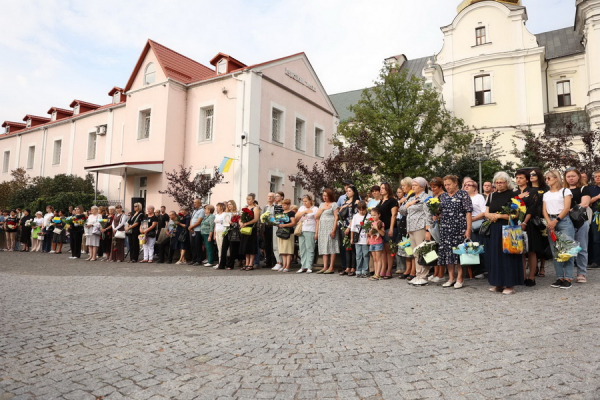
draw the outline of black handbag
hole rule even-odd
[[[490,220],[486,219],[485,219],[480,228],[478,234],[481,236],[485,237],[489,237],[491,233],[491,224]]]
[[[291,235],[291,232],[289,228],[278,228],[276,232],[276,236],[279,238],[284,239],[289,239]]]
[[[178,241],[182,243],[185,243],[187,239],[187,234],[188,234],[187,230],[185,230],[181,232],[178,237]]]
[[[579,205],[575,205],[570,211],[569,213],[569,217],[570,217],[575,228],[575,229],[579,229],[588,219],[586,208],[584,208]]]
[[[545,230],[546,228],[545,224],[543,222],[542,218],[538,216],[535,216],[531,218],[530,221],[534,228],[535,228],[541,231]]]
[[[241,240],[241,236],[240,232],[239,227],[237,224],[233,224],[228,231],[227,236],[227,237],[230,242],[240,242]]]
[[[147,233],[146,232],[146,237],[151,238],[157,237],[156,236],[156,229],[153,229],[153,230]]]
[[[355,236],[354,234],[353,239],[352,244],[357,244],[360,239],[360,235],[363,229],[364,222],[366,219],[368,214],[365,214],[361,225],[357,233],[355,231]]]

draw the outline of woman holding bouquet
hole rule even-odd
[[[524,284],[522,257],[518,254],[516,255],[504,253],[502,241],[503,237],[503,226],[509,224],[509,214],[504,214],[503,209],[506,205],[511,203],[511,199],[516,195],[513,191],[515,187],[507,173],[503,172],[497,172],[494,176],[493,181],[496,191],[489,195],[486,205],[486,217],[491,223],[488,244],[484,254],[486,266],[488,270],[488,278],[489,282],[492,286],[489,290],[493,292],[498,292],[508,295],[515,293],[514,286]]]
[[[392,253],[390,249],[390,242],[392,241],[396,242],[398,230],[396,226],[397,215],[399,206],[399,202],[395,198],[391,187],[389,183],[385,182],[380,185],[381,201],[379,208],[381,213],[380,218],[385,227],[385,236],[383,237],[384,247],[382,255],[382,264],[381,277],[384,279],[391,279],[392,275],[393,259]]]
[[[225,216],[224,215],[223,225],[226,229],[221,249],[221,254],[218,268],[221,269],[233,270],[235,265],[235,261],[239,260],[239,245],[241,238],[239,227],[240,217],[237,210],[237,206],[234,200],[227,201]],[[228,252],[230,253],[228,257]]]
[[[484,238],[479,235],[479,230],[485,218],[486,205],[486,201],[484,196],[478,193],[478,185],[476,181],[470,180],[463,183],[463,188],[469,195],[471,199],[473,207],[472,218],[472,241],[482,243],[484,242]],[[483,278],[485,269],[483,260],[483,257],[480,257],[480,264],[473,266],[474,270],[473,273],[476,278]]]
[[[319,254],[323,256],[323,268],[316,273],[319,274],[333,274],[336,254],[340,253],[337,236],[338,213],[333,191],[330,189],[325,189],[322,196],[323,202],[320,206],[315,217],[317,222],[315,237],[318,242],[318,246]]]
[[[127,215],[121,211],[123,210],[121,205],[117,205],[114,209],[115,213],[113,220],[111,224],[112,236],[111,248],[110,253],[109,262],[123,262],[125,254],[125,239],[115,237],[116,233],[125,231],[125,227],[127,220]]]
[[[471,236],[472,215],[473,207],[469,194],[465,191],[458,188],[458,177],[454,175],[447,175],[443,179],[446,192],[441,194],[439,198],[440,204],[440,231],[439,258],[439,264],[448,268],[449,278],[448,282],[444,283],[443,287],[453,287],[458,289],[463,287],[463,274],[462,267],[459,263],[459,255],[453,253],[453,248],[464,242],[465,238],[470,240]],[[454,273],[457,266],[457,276],[455,281]]]
[[[21,233],[20,242],[22,243],[22,247],[21,252],[29,252],[31,245],[31,235],[32,229],[28,222],[28,221],[33,220],[33,216],[30,215],[30,210],[26,208],[23,212],[23,216],[20,221],[20,227]]]
[[[32,247],[31,252],[38,252],[42,251],[42,246],[44,242],[44,235],[42,234],[44,226],[44,222],[43,213],[39,211],[35,213],[35,218],[32,220],[35,225],[32,229]],[[48,232],[48,235],[51,235],[51,232]]]
[[[74,213],[72,221],[70,225],[70,235],[71,259],[79,259],[81,255],[82,245],[82,239],[84,231],[83,225],[87,217],[83,213],[83,206],[78,206],[74,208]]]
[[[292,231],[294,226],[296,225],[295,212],[291,208],[291,199],[285,199],[282,201],[283,213],[289,218],[289,222],[279,224],[277,229],[286,229],[290,232],[290,236],[286,239],[278,237],[278,246],[279,252],[282,258],[283,265],[279,272],[289,272],[292,258],[295,248],[295,236]]]
[[[180,251],[180,257],[176,264],[176,265],[187,264],[186,255],[186,251],[190,250],[190,237],[188,233],[191,220],[191,216],[189,214],[189,209],[186,205],[180,209],[178,215],[179,219],[176,223],[176,230],[175,235],[172,240],[172,244],[171,249]],[[184,239],[183,242],[180,238]]]
[[[547,224],[548,234],[551,239],[556,237],[556,233],[560,232],[572,239],[575,237],[575,229],[569,216],[573,195],[570,189],[564,188],[560,173],[556,170],[552,170],[545,173],[546,182],[550,190],[543,195],[543,214]],[[572,288],[572,283],[574,268],[574,257],[570,257],[567,261],[562,262],[556,261],[557,253],[554,242],[550,244],[552,252],[557,279],[551,286],[555,288],[568,289]]]
[[[430,180],[429,184],[432,192],[432,197],[439,200],[439,196],[444,192],[444,183],[442,177],[435,177]],[[432,239],[438,243],[440,243],[440,236],[439,215],[435,214],[437,215],[432,215],[432,224],[429,228]],[[445,278],[445,267],[440,265],[438,259],[438,264],[434,268],[434,274],[428,278],[431,282],[436,283],[443,281]]]
[[[400,206],[411,200],[414,196],[412,189],[412,177],[404,177],[400,183],[400,187],[397,191],[398,196],[397,201],[399,206]],[[403,257],[401,256],[404,266],[404,272],[398,277],[401,279],[413,280],[416,274],[415,261],[414,256],[407,256]],[[406,218],[402,218],[396,221],[401,225],[398,225],[399,238],[398,242],[403,238],[408,236],[407,225]],[[402,215],[399,212],[398,215]]]
[[[296,215],[296,220],[302,221],[302,233],[299,237],[299,250],[301,261],[301,267],[297,273],[312,273],[312,268],[314,260],[316,221],[315,217],[318,209],[314,204],[312,196],[308,194],[304,195],[302,200],[303,204]]]
[[[17,215],[15,210],[11,210],[9,215],[5,220],[5,230],[7,245],[7,251],[14,251],[16,246],[16,236],[18,228],[19,222]]]
[[[64,219],[65,217],[64,210],[58,210],[57,213],[58,215],[54,217],[51,221],[54,227],[52,243],[53,247],[52,250],[57,254],[62,254],[62,247],[66,240],[66,233]]]
[[[241,269],[244,270],[249,271],[254,269],[254,261],[257,251],[257,230],[255,226],[256,223],[260,217],[260,209],[255,204],[256,195],[253,192],[247,195],[247,207],[242,210],[240,229],[251,228],[251,234],[249,235],[242,234],[240,242],[240,254],[245,255],[245,266]]]
[[[342,275],[355,276],[356,260],[356,254],[355,247],[350,240],[350,226],[352,219],[357,212],[357,205],[360,200],[356,187],[352,186],[348,186],[346,189],[346,200],[338,210],[338,219],[342,235],[343,235],[342,242],[343,251],[346,251],[346,264],[347,268],[343,271],[339,273]]]
[[[102,218],[99,212],[99,208],[96,206],[92,206],[91,210],[92,214],[88,216],[85,226],[84,230],[86,238],[86,243],[89,249],[89,256],[85,261],[96,261],[97,259],[98,248],[100,244],[101,232],[101,228],[100,221]]]
[[[429,228],[433,223],[425,201],[429,197],[425,191],[428,182],[422,177],[418,177],[413,180],[411,189],[415,195],[410,200],[403,203],[400,207],[400,213],[406,217],[407,225],[407,230],[410,238],[411,246],[414,250],[418,246],[425,240],[431,241],[431,236],[429,232]],[[429,271],[429,267],[420,264],[415,257],[416,269],[416,277],[407,282],[417,286],[424,286],[428,284],[427,276]]]
[[[127,223],[126,230],[129,234],[129,241],[130,253],[129,251],[130,259],[129,263],[134,263],[138,262],[139,255],[140,251],[140,244],[138,238],[140,234],[141,224],[144,218],[144,211],[141,203],[134,203],[134,213],[128,221]]]
[[[108,214],[106,214],[106,208],[101,206],[102,219],[106,221],[104,225],[101,230],[101,242],[100,242],[99,255],[103,255],[102,261],[107,261],[110,257],[111,248],[112,244],[112,225],[115,215],[115,206],[108,206]],[[101,250],[103,254],[100,254]]]

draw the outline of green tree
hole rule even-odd
[[[393,178],[398,181],[405,176],[430,176],[442,166],[453,163],[465,153],[473,137],[462,120],[454,117],[445,109],[444,104],[439,95],[433,88],[426,87],[423,80],[409,74],[404,70],[397,71],[394,66],[384,65],[374,87],[365,90],[359,102],[351,108],[355,115],[353,119],[341,123],[338,132],[350,143],[358,143],[365,149],[377,167],[379,174]]]
[[[178,169],[166,173],[168,185],[166,190],[159,191],[159,193],[168,195],[173,198],[176,203],[181,207],[185,206],[193,208],[193,201],[197,198],[202,199],[206,198],[212,193],[212,189],[218,184],[223,183],[224,175],[220,172],[218,167],[214,167],[214,171],[212,176],[207,174],[197,174],[192,177],[192,167],[185,168],[181,164]]]

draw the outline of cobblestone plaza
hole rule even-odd
[[[590,270],[587,284],[577,284],[570,290],[551,289],[552,270],[532,288],[519,287],[513,297],[488,292],[485,280],[467,280],[464,289],[445,289],[440,286],[412,287],[399,279],[375,282],[347,277],[252,271],[215,271],[209,268],[155,264],[121,264],[67,260],[66,256],[2,252],[0,256],[0,399],[215,399],[219,398],[278,399],[326,398],[399,399],[445,398],[450,399],[600,399],[600,363],[599,270]]]

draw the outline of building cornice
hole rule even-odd
[[[486,54],[464,59],[443,64],[440,64],[443,70],[447,70],[449,71],[455,68],[466,66],[477,63],[482,63],[482,62],[498,60],[510,58],[517,58],[535,55],[541,55],[545,52],[543,47],[536,47],[538,48],[525,49],[507,52],[490,54]]]

